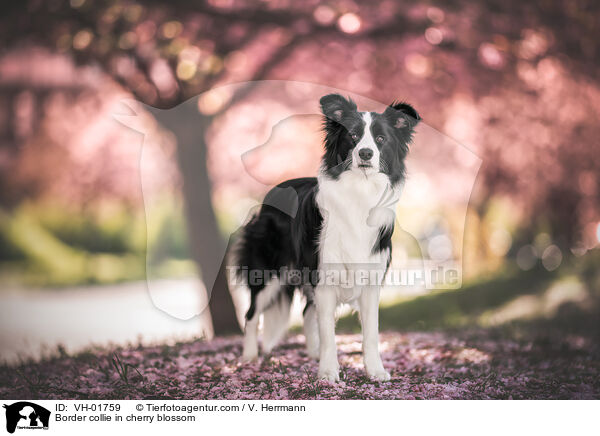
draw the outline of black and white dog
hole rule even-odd
[[[250,290],[251,304],[246,316],[243,358],[248,361],[258,356],[258,318],[263,314],[263,351],[269,353],[286,331],[292,297],[297,288],[304,292],[307,302],[304,312],[304,327],[308,355],[319,360],[319,377],[329,381],[339,381],[339,369],[335,338],[335,310],[340,303],[347,303],[359,311],[363,334],[363,354],[365,368],[369,376],[385,381],[390,378],[381,361],[378,342],[378,311],[380,288],[391,260],[391,238],[394,226],[395,208],[405,177],[405,160],[415,127],[420,118],[416,111],[407,103],[393,103],[382,113],[358,112],[355,102],[336,94],[321,97],[320,104],[324,116],[325,150],[319,177],[294,179],[283,182],[268,193],[260,210],[242,229],[229,265]]]

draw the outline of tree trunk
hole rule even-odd
[[[194,98],[170,110],[153,112],[161,124],[171,130],[176,137],[178,162],[183,181],[183,189],[191,253],[198,267],[209,296],[209,306],[206,310],[210,310],[215,335],[239,333],[240,329],[236,316],[234,304],[228,286],[224,266],[226,243],[219,230],[212,203],[210,182],[207,166],[207,149],[205,135],[212,122],[212,117],[203,116],[197,109],[197,99]]]

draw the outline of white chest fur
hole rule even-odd
[[[323,216],[323,224],[319,242],[320,266],[322,270],[338,269],[342,268],[348,271],[360,269],[383,269],[391,253],[386,252],[373,254],[373,248],[378,238],[382,226],[389,226],[393,224],[396,201],[388,202],[381,208],[382,201],[388,192],[395,194],[386,175],[379,173],[366,174],[361,171],[345,171],[336,181],[322,174],[319,178],[319,188],[316,200]],[[353,294],[350,299],[357,297]]]

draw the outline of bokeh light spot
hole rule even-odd
[[[334,10],[328,6],[324,5],[319,5],[315,10],[313,14],[315,20],[320,24],[325,26],[332,24],[335,19],[336,14]]]
[[[180,60],[184,60],[196,63],[200,60],[201,56],[201,51],[198,47],[194,46],[188,46],[183,49],[179,54],[179,56]]]
[[[526,245],[521,247],[517,253],[516,260],[517,264],[521,269],[526,271],[532,269],[535,265],[537,261],[537,253],[535,249],[532,245]]]
[[[362,70],[351,73],[348,77],[348,87],[355,92],[361,93],[365,93],[369,92],[372,88],[372,81],[370,76],[368,72]]]
[[[199,68],[202,73],[215,74],[219,72],[223,67],[223,62],[217,55],[211,55],[204,59]]]
[[[587,253],[587,249],[584,244],[580,242],[581,243],[577,243],[575,246],[571,248],[571,252],[577,257],[580,257]]]
[[[81,30],[74,35],[73,42],[73,47],[77,50],[83,50],[89,46],[93,38],[93,34],[88,30]]]
[[[361,26],[361,20],[359,16],[353,13],[346,13],[339,18],[338,23],[339,28],[345,33],[353,34],[359,31]]]
[[[427,77],[431,75],[433,69],[431,61],[426,57],[422,55],[417,53],[413,53],[408,55],[405,60],[405,64],[408,71],[415,76],[420,77]]]
[[[437,45],[441,43],[443,40],[443,34],[441,30],[437,28],[433,27],[431,27],[425,30],[425,38],[429,43],[433,45]]]
[[[436,23],[440,23],[444,21],[445,15],[444,11],[441,9],[437,7],[429,7],[426,12],[427,16],[432,22]]]
[[[452,243],[448,236],[443,234],[435,236],[429,240],[428,247],[427,247],[430,258],[435,261],[445,261],[449,259],[452,255]]]
[[[124,11],[124,15],[127,21],[134,23],[138,21],[141,17],[143,12],[143,7],[139,5],[134,4],[126,7]]]
[[[168,39],[171,39],[176,37],[181,33],[182,29],[182,24],[177,21],[171,21],[164,23],[161,28],[161,32],[162,36]]]
[[[217,88],[203,94],[199,97],[198,104],[198,108],[200,112],[206,115],[212,115],[216,113],[222,109],[227,103],[231,97],[231,91],[228,90],[228,88]]]
[[[480,60],[482,64],[491,69],[501,69],[505,64],[505,57],[498,49],[494,44],[488,43],[484,43],[479,46],[478,55]]]
[[[137,35],[133,32],[130,31],[123,34],[119,39],[119,44],[118,42],[119,48],[120,48],[124,50],[128,50],[132,48],[136,45],[137,41]]]
[[[528,29],[523,32],[523,38],[517,48],[517,53],[520,58],[530,60],[542,55],[546,52],[549,46],[549,41],[543,33],[534,30]]]
[[[178,78],[182,80],[188,80],[192,78],[195,74],[197,70],[196,64],[189,60],[183,60],[178,63],[176,73]]]
[[[562,253],[559,247],[555,245],[549,245],[544,251],[542,255],[542,263],[545,268],[549,271],[554,270],[559,267],[562,261],[563,257]]]

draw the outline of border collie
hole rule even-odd
[[[324,117],[325,151],[318,177],[293,179],[281,183],[267,194],[259,211],[241,230],[229,266],[250,291],[251,303],[246,315],[243,360],[252,360],[258,356],[258,318],[263,315],[262,351],[268,353],[284,335],[287,328],[292,297],[296,289],[303,291],[307,302],[304,311],[304,328],[308,356],[319,360],[319,378],[333,382],[340,380],[335,337],[335,314],[338,304],[347,303],[359,312],[363,335],[363,358],[367,375],[382,381],[391,379],[381,361],[378,342],[378,311],[380,288],[391,260],[391,238],[394,227],[395,208],[405,177],[405,160],[415,127],[421,118],[413,107],[405,103],[393,103],[382,113],[358,111],[354,102],[337,94],[329,94],[319,100]]]

